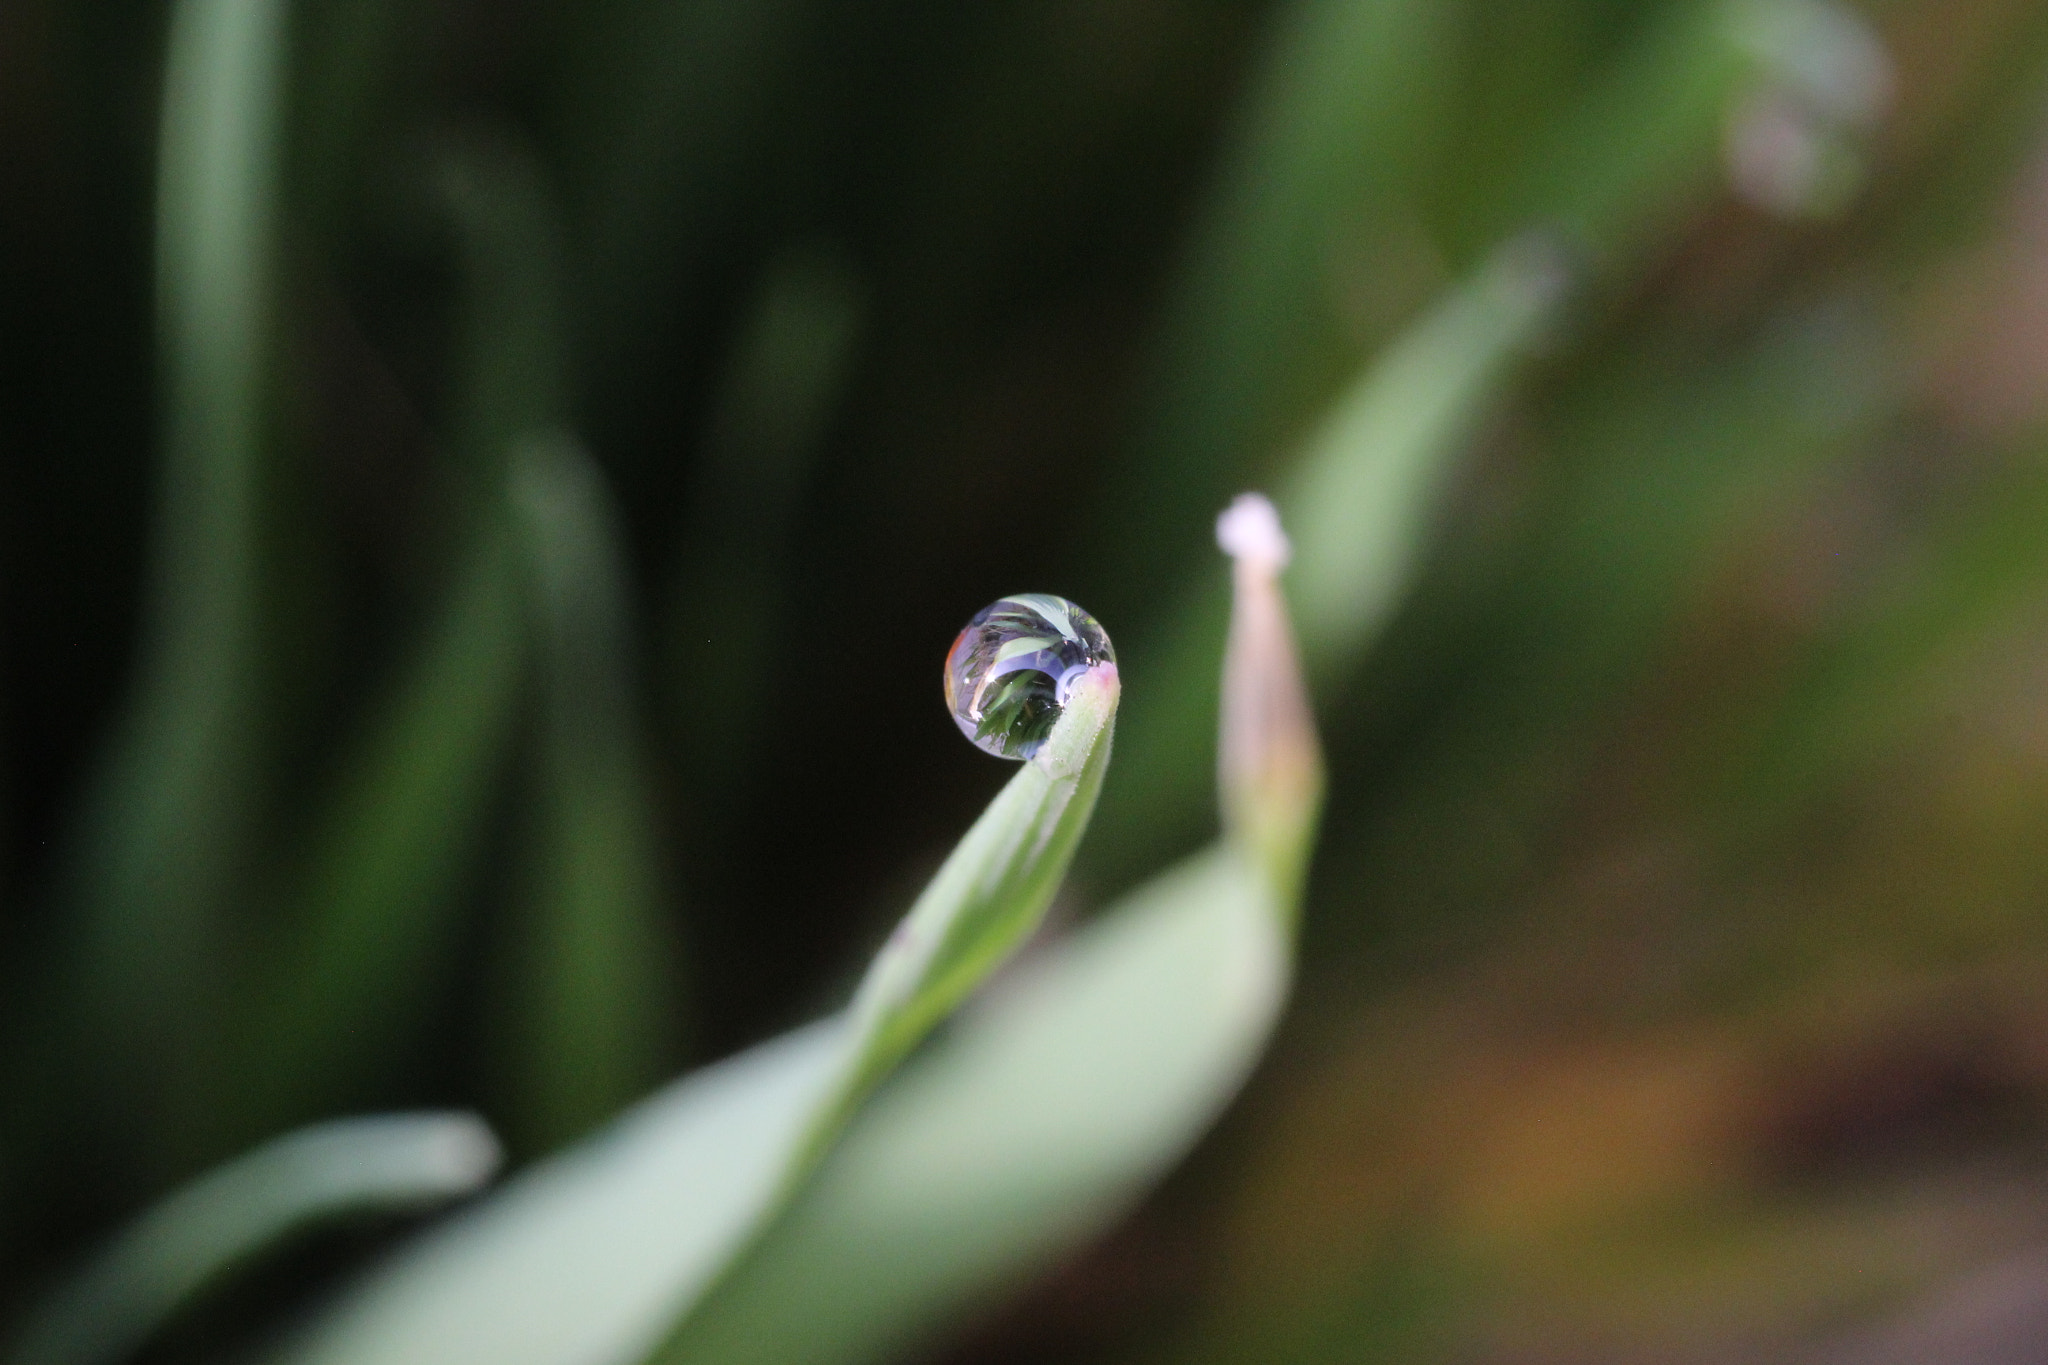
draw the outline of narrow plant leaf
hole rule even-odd
[[[144,1212],[26,1325],[6,1358],[10,1365],[102,1365],[125,1357],[168,1317],[212,1281],[282,1237],[311,1223],[363,1210],[418,1208],[470,1193],[487,1181],[499,1163],[499,1147],[487,1128],[473,1116],[454,1112],[346,1118],[286,1134],[202,1176]]]
[[[250,974],[235,1048],[244,1082],[228,1101],[244,1114],[238,1131],[263,1133],[356,1098],[416,1044],[461,919],[463,882],[473,852],[498,804],[492,780],[506,768],[531,651],[518,520],[508,491],[517,438],[561,416],[556,285],[559,250],[537,168],[510,138],[478,132],[438,143],[422,168],[452,235],[461,280],[457,324],[463,345],[454,403],[459,530],[441,603],[347,761],[312,830],[309,855],[277,897],[283,906]]]
[[[659,1079],[672,1026],[676,955],[647,777],[641,768],[641,727],[632,682],[627,604],[617,527],[602,476],[580,446],[564,435],[542,433],[518,445],[507,495],[518,542],[539,682],[537,773],[523,856],[527,876],[503,1011],[519,1146],[547,1151],[613,1114]]]
[[[424,170],[434,197],[452,230],[463,285],[455,346],[460,381],[452,405],[452,436],[480,485],[497,490],[509,480],[513,450],[536,433],[566,428],[569,390],[563,330],[564,242],[553,196],[534,154],[509,129],[480,127],[438,141]]]
[[[603,1365],[635,1359],[658,1340],[674,1310],[710,1277],[754,1225],[765,1196],[782,1178],[794,1138],[845,1059],[847,1020],[841,1015],[771,1041],[671,1084],[590,1138],[519,1174],[493,1195],[419,1238],[387,1261],[275,1357],[299,1365],[501,1362],[505,1365]]]
[[[792,1195],[867,1094],[927,1030],[989,973],[1039,922],[1085,827],[1109,757],[1118,690],[1115,668],[1102,666],[1073,686],[1066,709],[1044,748],[1023,766],[965,836],[878,956],[847,1011],[675,1083],[597,1134],[525,1172],[502,1192],[404,1249],[339,1302],[278,1358],[293,1365],[459,1365],[591,1365],[632,1360],[651,1348]]]
[[[700,843],[713,858],[724,854],[724,836],[739,823],[751,797],[753,748],[772,721],[762,680],[789,663],[793,604],[789,574],[803,502],[824,433],[840,402],[861,330],[865,300],[861,278],[842,247],[812,240],[783,249],[767,266],[749,317],[732,344],[711,419],[700,443],[662,625],[667,685],[662,717],[689,760],[686,777],[702,793],[698,817],[706,826]]]
[[[1259,1053],[1285,998],[1303,860],[1312,845],[1322,786],[1320,752],[1277,578],[1288,548],[1270,503],[1247,495],[1219,521],[1218,536],[1237,564],[1220,722],[1225,839],[1137,889],[1086,929],[1027,963],[974,1007],[941,1043],[912,1063],[864,1110],[809,1186],[653,1357],[680,1365],[836,1365],[881,1359],[1106,1225],[1181,1157],[1235,1091]]]
[[[1472,233],[1505,243],[1361,371],[1324,417],[1277,498],[1298,533],[1296,580],[1302,640],[1312,678],[1326,694],[1350,674],[1410,580],[1429,528],[1427,513],[1495,399],[1517,373],[1533,344],[1554,328],[1574,275],[1599,288],[1638,273],[1686,216],[1729,184],[1724,138],[1744,99],[1777,92],[1818,99],[1814,138],[1832,142],[1860,137],[1883,108],[1884,56],[1863,20],[1832,0],[1695,0],[1660,13],[1515,174],[1504,177]],[[1192,842],[1211,693],[1201,680],[1224,627],[1219,586],[1206,583],[1181,602],[1157,637],[1130,641],[1129,657],[1162,683],[1135,702],[1125,721],[1125,759],[1104,810],[1101,875],[1119,881],[1165,850]],[[1190,485],[1178,463],[1159,464],[1160,497],[1181,497]],[[1808,88],[1838,67],[1851,73],[1842,91],[1816,96]],[[1219,402],[1232,389],[1212,382],[1202,403]],[[1211,427],[1230,429],[1205,407],[1193,407]]]
[[[1196,553],[1201,519],[1333,392],[1364,357],[1357,318],[1347,314],[1332,283],[1333,261],[1370,253],[1382,331],[1429,290],[1436,267],[1414,221],[1415,178],[1446,129],[1463,5],[1439,0],[1298,0],[1275,10],[1265,48],[1238,110],[1165,318],[1148,407],[1135,452],[1125,471],[1134,495],[1183,550]],[[1139,537],[1119,579],[1124,591],[1164,591],[1181,556],[1159,556],[1155,537]]]
[[[1699,566],[1725,553],[1731,539],[1811,495],[1817,475],[1880,428],[1902,387],[1875,317],[1860,307],[1829,306],[1787,319],[1738,353],[1640,349],[1623,339],[1624,354],[1604,356],[1586,387],[1552,409],[1545,443],[1556,453],[1515,518],[1518,529],[1487,548],[1486,571],[1441,584],[1428,610],[1439,639],[1407,650],[1379,680],[1379,734],[1403,733],[1402,755],[1376,778],[1384,803],[1330,842],[1323,875],[1346,891],[1338,913],[1381,934],[1439,934],[1442,906],[1482,915],[1513,901],[1505,894],[1524,865],[1499,850],[1482,857],[1461,822],[1482,807],[1505,828],[1545,830],[1585,772],[1587,737],[1628,704],[1629,689],[1659,652],[1674,646],[1670,627],[1699,593]],[[1455,706],[1436,694],[1456,678]]]
[[[569,150],[561,157],[579,237],[574,312],[578,356],[585,357],[590,409],[601,424],[639,384],[663,382],[650,367],[661,353],[653,339],[674,335],[675,314],[701,303],[694,295],[712,262],[719,233],[777,170],[761,158],[786,134],[789,105],[812,83],[804,66],[818,8],[804,0],[628,0],[604,8],[565,68],[561,120]]]
[[[172,10],[163,99],[157,194],[157,323],[162,382],[162,458],[146,591],[146,627],[133,697],[74,837],[76,899],[82,942],[78,1007],[86,1013],[87,1044],[114,1091],[139,1089],[154,1131],[186,1161],[207,1146],[218,1092],[211,1077],[220,919],[241,874],[257,803],[260,468],[273,285],[280,91],[285,54],[284,0],[184,0]]]
[[[351,1095],[396,1064],[418,1037],[455,938],[461,889],[493,808],[492,779],[504,767],[526,659],[519,584],[506,516],[483,517],[455,570],[446,601],[338,782],[282,919],[289,940],[273,948],[252,992],[242,1037],[244,1084],[235,1100],[249,1110],[246,1128],[269,1131],[316,1108],[326,1097]]]
[[[851,1004],[857,1052],[836,1096],[809,1136],[809,1157],[823,1149],[856,1103],[939,1021],[1030,934],[1044,913],[1088,824],[1107,765],[1121,684],[1115,664],[1099,664],[1071,684],[1064,710],[1044,744],[970,829],[870,966]]]
[[[823,1365],[885,1359],[1101,1229],[1179,1159],[1237,1088],[1259,1052],[1286,991],[1288,910],[1274,903],[1263,870],[1236,849],[1218,845],[1148,882],[1067,941],[1025,963],[967,1011],[937,1046],[911,1063],[863,1111],[807,1189],[728,1279],[687,1319],[657,1359],[711,1365]]]
[[[454,231],[466,295],[458,340],[463,381],[455,407],[456,438],[479,487],[480,521],[505,530],[511,550],[501,567],[518,596],[524,666],[536,682],[532,779],[524,805],[515,894],[495,990],[499,1073],[509,1137],[519,1151],[546,1151],[613,1113],[657,1078],[674,1016],[677,955],[648,784],[640,765],[640,721],[633,693],[625,575],[604,477],[566,429],[569,390],[563,336],[564,241],[553,194],[538,159],[510,129],[472,129],[439,143],[428,167],[433,189]]]
[[[1560,257],[1546,239],[1531,236],[1503,246],[1473,278],[1450,291],[1356,378],[1313,432],[1279,499],[1297,536],[1292,580],[1309,675],[1327,691],[1347,674],[1400,599],[1417,569],[1439,498],[1480,423],[1539,342],[1555,325],[1570,281]],[[1103,870],[1117,881],[1197,829],[1205,814],[1203,770],[1213,762],[1214,661],[1224,642],[1227,598],[1220,583],[1203,583],[1184,601],[1146,671],[1161,681],[1134,702],[1124,722],[1124,756],[1103,813]]]
[[[1342,675],[1374,636],[1414,575],[1444,484],[1503,384],[1556,320],[1570,278],[1559,251],[1543,237],[1529,236],[1504,245],[1466,285],[1450,293],[1382,355],[1339,400],[1311,437],[1280,498],[1297,546],[1291,587],[1313,676]]]
[[[1326,784],[1321,751],[1288,608],[1280,589],[1280,576],[1293,551],[1272,504],[1260,494],[1244,494],[1218,519],[1217,540],[1233,559],[1233,611],[1224,659],[1219,730],[1218,788],[1225,835],[1264,869],[1279,903],[1291,909],[1297,903]]]

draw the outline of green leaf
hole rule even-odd
[[[515,141],[479,134],[443,139],[424,167],[452,233],[462,281],[457,324],[463,343],[452,444],[463,454],[453,560],[438,608],[350,756],[315,825],[257,968],[251,971],[236,1049],[245,1083],[229,1102],[246,1112],[239,1131],[261,1133],[355,1098],[417,1043],[461,919],[463,877],[498,802],[493,782],[506,768],[530,656],[520,520],[508,489],[520,437],[560,419],[558,245],[539,171]]]
[[[875,1360],[1101,1228],[1182,1155],[1235,1090],[1261,1049],[1285,996],[1303,861],[1313,841],[1322,785],[1320,752],[1276,575],[1289,550],[1269,502],[1247,495],[1218,523],[1218,536],[1237,561],[1220,726],[1225,840],[1140,888],[1081,933],[1025,964],[991,991],[939,1045],[907,1067],[860,1117],[813,1182],[656,1354],[659,1361],[801,1365]]]
[[[665,382],[656,339],[671,336],[677,313],[702,306],[696,294],[716,258],[718,238],[780,169],[763,156],[775,149],[792,97],[807,94],[818,81],[806,64],[817,23],[817,7],[806,0],[622,0],[590,11],[597,17],[563,71],[559,119],[566,146],[557,163],[564,167],[573,219],[580,225],[574,320],[591,410],[601,426],[639,385]]]
[[[252,982],[243,1045],[245,1086],[236,1101],[252,1110],[248,1126],[261,1132],[316,1108],[325,1097],[351,1094],[389,1070],[419,1038],[460,923],[460,883],[471,867],[493,805],[492,780],[505,763],[525,660],[517,576],[505,516],[481,517],[450,584],[446,602],[347,765],[314,836],[282,929],[291,937],[273,949],[261,979]]]
[[[87,1047],[108,1088],[135,1093],[176,1166],[210,1147],[218,1098],[216,1010],[222,916],[244,866],[258,805],[261,467],[274,266],[280,106],[286,49],[284,0],[184,0],[173,8],[163,96],[157,208],[157,305],[163,401],[162,463],[145,598],[146,625],[134,695],[82,816],[71,851],[80,932],[79,1007],[86,1016]]]
[[[537,778],[523,846],[524,887],[501,1014],[514,1106],[514,1143],[529,1150],[549,1150],[610,1116],[658,1080],[668,1057],[677,963],[651,794],[640,758],[644,745],[632,680],[629,616],[618,532],[603,477],[578,444],[564,435],[542,433],[517,446],[508,493],[540,678]]]
[[[521,1173],[493,1195],[400,1250],[275,1357],[281,1365],[424,1364],[561,1365],[629,1360],[658,1340],[675,1311],[710,1278],[756,1224],[767,1195],[784,1177],[794,1138],[845,1061],[848,1021],[843,1014],[767,1043],[676,1082],[578,1145]]]
[[[1329,691],[1353,667],[1404,593],[1419,565],[1440,496],[1479,424],[1555,320],[1565,295],[1564,265],[1543,238],[1529,237],[1504,246],[1473,278],[1450,291],[1356,378],[1311,436],[1280,497],[1297,542],[1290,579],[1310,675]],[[1130,654],[1158,683],[1134,702],[1124,722],[1124,757],[1103,814],[1103,855],[1113,878],[1169,846],[1206,814],[1204,772],[1214,760],[1215,659],[1222,646],[1226,615],[1221,581],[1201,583],[1181,604],[1163,640]]]
[[[619,1360],[650,1348],[795,1191],[862,1100],[906,1052],[1032,931],[1044,913],[1086,824],[1109,757],[1118,690],[1114,666],[1102,666],[1076,684],[1055,732],[978,819],[880,952],[847,1011],[681,1080],[591,1138],[530,1169],[494,1197],[403,1250],[339,1303],[279,1358],[295,1365],[488,1362],[500,1365]]]
[[[1370,258],[1376,307],[1395,306],[1379,333],[1425,294],[1436,269],[1428,243],[1415,244],[1412,196],[1451,113],[1460,26],[1467,6],[1442,0],[1298,0],[1281,8],[1239,108],[1165,318],[1141,439],[1124,471],[1126,495],[1111,500],[1121,538],[1131,541],[1116,581],[1124,592],[1168,593],[1203,520],[1362,362],[1369,338],[1361,338],[1331,279],[1333,261]],[[1148,521],[1168,529],[1172,553],[1160,554],[1158,536],[1124,537],[1125,509],[1143,505]]]
[[[279,1137],[184,1186],[140,1216],[26,1324],[7,1357],[9,1365],[96,1365],[125,1357],[182,1304],[230,1269],[282,1237],[315,1221],[364,1210],[416,1208],[471,1193],[498,1167],[499,1149],[488,1129],[472,1115],[424,1113],[347,1119],[324,1123]]]
[[[857,1038],[855,1059],[833,1108],[810,1137],[814,1155],[861,1097],[1037,926],[1089,821],[1107,764],[1120,687],[1116,665],[1100,663],[1073,683],[1066,705],[1046,742],[971,828],[871,965],[852,1003]]]
[[[1068,941],[1025,964],[969,1009],[938,1046],[903,1070],[860,1116],[806,1191],[729,1278],[685,1322],[658,1358],[715,1365],[816,1365],[882,1359],[1104,1226],[1181,1156],[1235,1090],[1258,1053],[1283,997],[1288,974],[1283,916],[1264,877],[1240,853],[1219,845],[1149,882]]]
[[[1296,542],[1290,591],[1312,675],[1343,675],[1375,636],[1416,571],[1443,487],[1494,398],[1538,340],[1554,325],[1569,282],[1564,262],[1549,241],[1533,236],[1506,244],[1467,284],[1449,294],[1384,353],[1336,403],[1310,439],[1279,498]]]
[[[1857,158],[1856,144],[1882,110],[1889,70],[1866,21],[1840,0],[1690,0],[1653,16],[1643,32],[1534,153],[1501,179],[1491,227],[1499,236],[1535,223],[1553,230],[1599,272],[1628,275],[1699,210],[1731,184],[1731,145],[1749,104],[1761,94],[1793,97],[1811,114],[1809,155]],[[1794,215],[1823,208],[1825,187],[1816,179],[1807,185],[1782,184],[1787,195],[1804,188],[1809,205],[1783,201],[1760,206]]]
[[[523,142],[502,131],[472,130],[441,139],[425,168],[436,200],[451,226],[462,277],[462,305],[455,347],[460,363],[451,421],[454,440],[485,486],[495,488],[507,481],[514,447],[535,433],[560,429],[567,423],[569,400],[563,332],[564,247],[558,212],[541,166]]]
[[[762,679],[790,663],[793,612],[791,566],[803,501],[825,432],[843,397],[865,310],[865,284],[844,250],[827,241],[805,241],[783,249],[766,266],[749,316],[729,349],[712,414],[698,447],[663,615],[665,682],[661,711],[677,752],[691,755],[681,778],[691,784],[702,832],[692,849],[692,873],[713,878],[733,846],[728,832],[742,822],[755,795],[757,743],[774,722]]]

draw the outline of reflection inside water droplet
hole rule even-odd
[[[1115,661],[1109,637],[1091,615],[1069,600],[1046,594],[1021,594],[1003,598],[976,614],[957,637],[947,657],[943,679],[947,705],[963,734],[985,751],[1007,759],[1026,760],[1039,750],[1059,717],[1074,682],[1096,664]]]

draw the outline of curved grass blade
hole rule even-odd
[[[332,796],[302,876],[290,923],[296,937],[273,954],[262,979],[253,983],[243,1052],[248,1129],[274,1129],[387,1072],[419,1034],[429,1011],[433,986],[454,945],[461,879],[470,870],[493,806],[492,781],[506,759],[526,659],[519,586],[509,531],[503,516],[478,518],[441,611]]]
[[[1358,377],[1311,438],[1282,495],[1281,504],[1298,530],[1293,577],[1309,674],[1326,689],[1343,678],[1398,602],[1415,572],[1442,489],[1491,405],[1557,320],[1570,282],[1558,253],[1544,238],[1528,237],[1505,245],[1471,280],[1450,292]],[[1120,780],[1103,812],[1105,857],[1119,860],[1105,870],[1114,878],[1190,835],[1207,813],[1200,799],[1216,702],[1214,660],[1224,645],[1226,594],[1206,584],[1184,604],[1149,673],[1159,679],[1126,717]]]
[[[628,646],[630,631],[618,535],[603,477],[580,447],[564,435],[535,434],[516,447],[509,491],[539,681],[537,786],[529,816],[528,877],[504,1011],[519,1146],[540,1152],[581,1134],[647,1090],[661,1075],[673,1006],[674,952],[647,776],[642,768]]]
[[[714,852],[750,798],[748,758],[766,723],[764,693],[757,683],[786,662],[781,653],[790,611],[788,573],[803,495],[809,486],[825,430],[842,397],[866,308],[862,281],[843,249],[828,240],[785,247],[766,267],[748,318],[733,346],[699,453],[677,558],[670,571],[662,629],[668,686],[663,713],[680,751],[690,754],[690,780],[699,790],[720,792],[699,815],[710,826],[702,843]]]
[[[475,1116],[457,1113],[425,1113],[345,1119],[312,1126],[278,1138],[192,1181],[144,1213],[27,1324],[6,1358],[10,1365],[104,1365],[127,1355],[180,1306],[235,1266],[291,1232],[323,1219],[371,1209],[413,1209],[469,1194],[489,1179],[501,1159],[495,1138]]]
[[[497,982],[500,1083],[507,1093],[508,1134],[517,1149],[550,1149],[614,1112],[657,1078],[674,1004],[673,946],[650,792],[638,762],[638,722],[630,679],[624,576],[603,478],[566,430],[570,387],[562,335],[564,251],[558,213],[543,168],[511,130],[485,128],[443,140],[430,166],[433,188],[455,231],[467,297],[459,340],[465,382],[456,407],[457,440],[481,487],[479,522],[509,548],[497,566],[518,601],[519,658],[539,683],[531,733],[537,751],[522,850],[517,909]]]
[[[1078,681],[1053,735],[977,820],[877,957],[848,1010],[675,1083],[593,1137],[526,1171],[497,1196],[429,1234],[385,1264],[279,1357],[292,1365],[462,1365],[592,1365],[629,1360],[651,1348],[798,1189],[869,1091],[920,1037],[1026,937],[1041,919],[1086,825],[1107,764],[1119,689],[1113,665]]]
[[[560,106],[569,202],[580,228],[573,321],[589,387],[585,409],[601,435],[624,399],[637,385],[662,382],[650,365],[661,351],[649,339],[672,337],[676,316],[702,306],[696,295],[714,255],[718,234],[775,173],[761,162],[786,136],[789,101],[817,84],[805,68],[818,8],[804,0],[628,0],[605,8],[569,64]]]
[[[1285,438],[1296,419],[1322,402],[1362,357],[1355,324],[1333,300],[1331,258],[1410,216],[1418,171],[1446,128],[1463,5],[1439,0],[1300,0],[1283,8],[1235,124],[1218,177],[1191,243],[1165,325],[1150,411],[1130,469],[1153,520],[1178,534],[1197,530],[1204,512],[1235,490],[1247,469]],[[1139,583],[1182,562],[1142,537],[1118,581]],[[1191,534],[1173,542],[1180,551],[1196,550]]]
[[[1555,326],[1571,280],[1564,259],[1552,242],[1533,234],[1507,243],[1465,286],[1449,294],[1382,356],[1335,405],[1310,439],[1280,496],[1298,551],[1291,580],[1301,634],[1312,677],[1342,676],[1376,634],[1415,573],[1431,520],[1452,469],[1515,368]]]
[[[419,1035],[433,989],[460,923],[462,880],[497,804],[492,782],[506,764],[530,654],[515,513],[506,493],[516,437],[561,417],[555,286],[559,256],[537,170],[511,140],[480,133],[443,140],[424,169],[451,231],[461,278],[458,324],[463,344],[453,442],[464,459],[460,536],[442,604],[327,802],[265,961],[251,976],[238,1048],[247,1082],[233,1099],[247,1111],[239,1131],[261,1133],[355,1099],[360,1085],[385,1071]]]
[[[1150,881],[1059,946],[1021,966],[876,1096],[789,1211],[682,1326],[657,1359],[706,1365],[811,1365],[884,1359],[1100,1230],[1181,1157],[1238,1087],[1259,1052],[1287,990],[1286,911],[1255,864],[1237,850],[1217,845]]]
[[[564,245],[557,210],[543,170],[527,147],[510,129],[481,126],[439,140],[425,169],[433,196],[451,227],[462,277],[462,308],[454,341],[461,381],[450,415],[455,442],[485,488],[499,491],[509,481],[514,447],[536,433],[565,429],[569,418],[568,362],[563,336]]]
[[[875,1098],[789,1210],[680,1326],[655,1359],[704,1365],[811,1365],[878,1360],[1106,1225],[1187,1151],[1249,1072],[1285,999],[1303,862],[1313,842],[1323,783],[1319,750],[1277,577],[1288,550],[1270,503],[1247,495],[1219,522],[1218,535],[1235,558],[1235,595],[1220,722],[1225,840],[1147,883],[1074,937],[1023,966]]]
[[[173,9],[163,97],[157,215],[158,331],[163,380],[162,472],[149,569],[146,636],[133,699],[71,849],[81,930],[79,978],[87,1048],[114,1088],[136,1092],[180,1164],[208,1146],[215,1100],[213,991],[220,918],[241,872],[257,801],[260,470],[273,287],[280,109],[285,53],[284,0],[184,0]]]

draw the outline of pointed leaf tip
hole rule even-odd
[[[1319,810],[1324,779],[1320,747],[1288,610],[1279,586],[1279,573],[1289,559],[1289,542],[1272,503],[1259,493],[1242,494],[1217,520],[1218,543],[1234,560],[1233,607],[1224,664],[1219,743],[1219,791],[1226,833],[1263,863],[1279,891],[1278,904],[1293,904]]]

